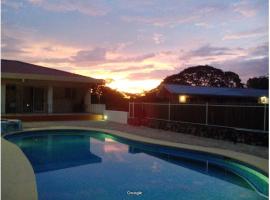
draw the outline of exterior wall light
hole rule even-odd
[[[259,98],[259,103],[262,104],[268,104],[269,102],[269,98],[265,96],[263,96]]]
[[[103,115],[103,120],[107,120],[108,118],[108,116],[107,115]]]
[[[179,95],[179,103],[186,103],[187,101],[187,96],[185,95]]]

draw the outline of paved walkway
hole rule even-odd
[[[141,127],[133,126],[111,122],[105,121],[56,121],[52,122],[23,122],[23,129],[36,128],[45,128],[61,126],[65,126],[72,127],[72,126],[90,128],[88,127],[107,129],[120,131],[132,134],[139,136],[171,142],[185,144],[217,148],[239,152],[248,154],[263,158],[268,159],[268,148],[264,147],[248,145],[239,143],[235,144],[231,142],[211,139],[173,132],[149,128],[147,127]]]

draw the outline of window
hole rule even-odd
[[[76,92],[77,94],[76,88],[65,88],[65,98],[68,99],[74,99],[76,96]]]
[[[179,95],[179,103],[186,103],[187,101],[187,96],[185,95]]]
[[[65,88],[65,98],[70,99],[72,98],[72,89],[70,88]]]

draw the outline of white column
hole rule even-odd
[[[1,113],[4,114],[6,113],[5,109],[6,105],[6,84],[3,84],[2,82],[1,87]]]
[[[47,98],[48,108],[48,113],[53,113],[53,87],[51,86],[48,87],[48,92],[47,97],[48,99]]]

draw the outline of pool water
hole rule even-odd
[[[44,131],[30,132],[11,135],[4,137],[19,146],[29,160],[33,167],[36,177],[38,195],[40,200],[84,200],[88,199],[99,200],[153,199],[160,200],[212,200],[226,200],[236,200],[243,199],[247,200],[266,199],[268,194],[268,177],[246,165],[218,156],[198,152],[183,150],[137,142],[95,131],[63,130],[57,130],[53,131]]]

